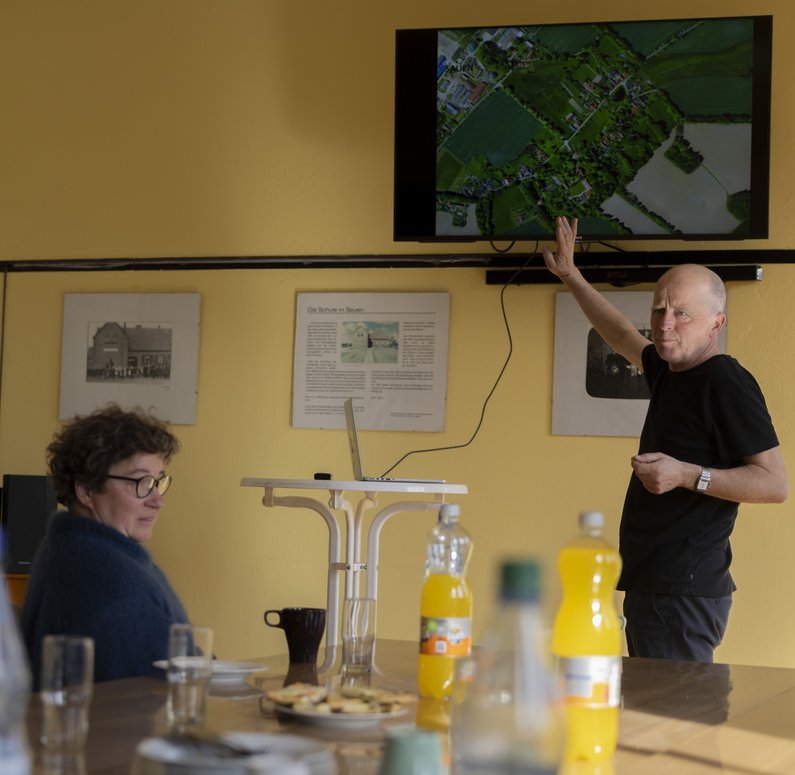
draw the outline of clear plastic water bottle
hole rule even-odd
[[[565,756],[566,761],[605,762],[614,755],[617,743],[621,682],[622,625],[612,599],[621,566],[620,554],[602,536],[604,517],[600,512],[585,512],[579,515],[579,534],[565,545],[559,553],[558,564],[563,590],[563,598],[554,621],[552,650],[559,659],[559,670],[563,680],[567,726],[567,742]]]
[[[506,561],[502,566],[499,598],[493,621],[474,660],[461,664],[461,671],[475,667],[469,682],[459,681],[452,713],[451,734],[453,774],[462,775],[555,775],[561,762],[564,740],[564,719],[559,685],[551,665],[540,602],[540,567],[534,560]]]
[[[440,509],[438,521],[429,537],[421,602],[420,651],[418,669],[418,687],[420,695],[428,698],[441,699],[452,695],[456,659],[470,655],[471,649],[472,609],[472,594],[465,576],[467,564],[471,553],[472,542],[468,533],[459,523],[460,510],[458,504],[443,504]]]
[[[26,775],[30,772],[31,764],[23,723],[30,693],[30,675],[27,658],[10,601],[3,567],[0,562],[0,775]],[[0,558],[2,555],[2,537],[0,533]]]

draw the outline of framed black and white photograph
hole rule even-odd
[[[194,424],[196,416],[200,307],[200,295],[171,293],[137,294],[78,294],[64,295],[64,311],[59,418],[64,419],[87,413],[112,401],[125,408],[139,406],[154,413],[162,419],[174,424]]]
[[[570,293],[560,291],[556,295],[553,391],[552,434],[562,435],[640,436],[648,405],[649,393],[642,372],[613,350],[593,328]],[[653,292],[608,292],[603,295],[629,318],[643,335],[650,339],[649,323]],[[719,335],[719,348],[725,353],[726,331],[725,325]]]

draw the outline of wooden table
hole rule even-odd
[[[577,770],[577,775],[713,775],[720,772],[732,775],[795,774],[795,670],[637,659],[624,659],[623,690],[624,706],[621,712],[619,749],[611,768]],[[136,745],[143,738],[165,732],[165,681],[154,678],[136,678],[97,684],[91,709],[89,737],[85,752],[85,773],[129,773]],[[340,773],[377,773],[384,728],[341,733],[281,720],[260,707],[260,697],[253,693],[241,698],[232,697],[236,689],[214,690],[208,704],[208,725],[211,729],[266,732],[283,731],[325,739],[335,750]],[[373,681],[401,689],[415,686],[417,643],[379,639],[376,650],[376,664],[381,674],[375,674]],[[29,705],[27,727],[36,761],[34,772],[64,775],[64,767],[45,764],[38,740],[41,722],[40,703],[35,695]],[[256,660],[268,666],[262,687],[282,686],[289,668],[285,655]],[[389,724],[414,723],[414,708],[409,714]],[[438,706],[420,705],[419,713],[438,711]],[[336,670],[338,658],[329,672],[318,676],[321,681]]]

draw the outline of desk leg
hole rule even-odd
[[[266,494],[263,498],[263,503],[266,507],[283,506],[290,508],[306,508],[316,512],[324,519],[329,531],[328,572],[327,589],[327,610],[326,643],[327,648],[337,646],[339,634],[338,614],[339,588],[339,569],[341,557],[341,550],[340,529],[336,519],[331,511],[321,503],[312,498],[293,496],[274,496],[271,488],[266,488]],[[332,654],[335,649],[330,649]]]
[[[360,598],[360,591],[359,576],[355,575],[368,568],[362,560],[361,547],[363,516],[365,511],[377,505],[377,494],[369,492],[358,502],[356,510],[353,529],[354,539],[353,543],[352,584],[351,589],[347,591],[347,597]]]
[[[380,532],[385,522],[395,514],[404,511],[422,512],[433,511],[438,512],[443,502],[444,496],[439,494],[436,502],[423,502],[415,501],[394,503],[387,506],[377,513],[371,524],[368,535],[367,564],[367,578],[366,597],[377,599],[379,546]]]

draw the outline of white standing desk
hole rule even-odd
[[[345,597],[359,597],[358,574],[366,570],[366,597],[377,599],[379,538],[381,529],[389,518],[399,512],[438,511],[447,496],[468,494],[467,486],[461,484],[378,481],[295,480],[290,479],[243,478],[240,486],[264,488],[263,505],[267,507],[283,506],[291,508],[305,508],[315,511],[325,520],[329,533],[326,647],[338,646],[339,640],[339,573],[345,572]],[[367,510],[377,507],[378,493],[396,493],[408,495],[428,495],[427,499],[403,500],[386,505],[376,513],[369,528],[366,562],[362,559],[361,544],[363,515]],[[346,527],[345,558],[343,562],[341,551],[341,531],[333,510],[344,512]],[[294,490],[317,491],[317,495],[276,495],[275,490]],[[362,493],[355,510],[345,496],[345,492]],[[329,495],[327,505],[320,500],[321,491],[327,491]]]

